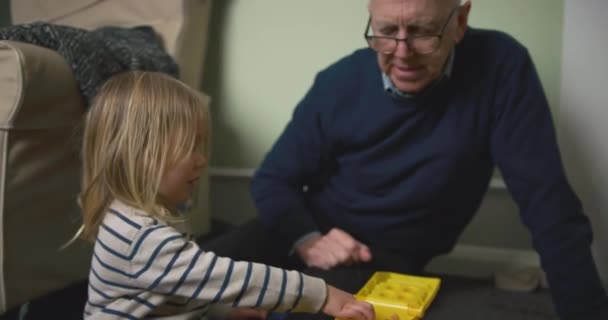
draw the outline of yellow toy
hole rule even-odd
[[[359,300],[366,301],[372,304],[375,310],[377,320],[412,320],[422,318],[438,292],[441,280],[439,278],[415,276],[388,272],[376,272],[355,296]]]

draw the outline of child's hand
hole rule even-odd
[[[267,318],[267,311],[263,310],[260,310],[252,308],[235,308],[230,311],[226,316],[225,320],[263,320]]]
[[[355,299],[352,294],[346,292],[338,289],[330,285],[327,285],[328,290],[327,295],[327,299],[322,309],[325,314],[338,318],[345,319],[368,320],[375,320],[375,314],[372,305],[366,302],[362,302]]]

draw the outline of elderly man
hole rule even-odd
[[[499,168],[529,230],[548,277],[557,312],[564,319],[608,319],[608,299],[600,281],[590,249],[592,234],[589,222],[566,179],[560,158],[549,107],[534,66],[526,48],[505,33],[466,27],[471,4],[453,0],[371,0],[369,6],[370,18],[365,33],[369,48],[358,50],[318,73],[312,87],[296,108],[293,117],[257,171],[252,184],[252,192],[265,234],[253,232],[257,225],[252,223],[239,232],[241,242],[249,234],[257,235],[257,241],[246,240],[248,251],[265,241],[276,255],[298,257],[304,265],[331,279],[348,270],[386,269],[405,272],[419,272],[432,257],[449,252],[477,210],[486,191],[495,165]],[[352,276],[350,283],[357,288],[365,281]],[[271,241],[263,240],[268,234]]]

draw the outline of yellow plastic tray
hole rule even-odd
[[[439,278],[415,276],[403,274],[387,272],[376,272],[361,289],[355,296],[358,300],[370,302],[374,307],[377,320],[410,320],[422,318],[435,297],[439,289],[441,281]]]

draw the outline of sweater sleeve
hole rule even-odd
[[[556,310],[563,320],[585,319],[608,319],[608,299],[602,286],[590,248],[592,240],[592,231],[589,220],[582,210],[581,203],[569,185],[561,161],[549,107],[539,79],[527,50],[521,49],[511,55],[502,72],[498,84],[491,138],[491,155],[502,173],[509,190],[520,209],[522,220],[531,232],[534,246],[541,258],[542,265],[547,275]]]
[[[252,262],[240,262],[218,256],[211,252],[204,252],[193,241],[188,241],[173,228],[146,228],[141,230],[139,239],[135,241],[132,250],[134,254],[130,264],[131,283],[133,287],[141,288],[157,293],[183,297],[189,300],[195,299],[237,307],[253,307],[282,312],[319,312],[326,298],[326,286],[323,280],[305,275],[296,271],[290,271]]]
[[[323,171],[322,164],[326,163],[328,145],[322,118],[319,110],[330,103],[331,95],[325,93],[327,88],[320,83],[321,72],[315,80],[313,86],[296,108],[290,121],[258,169],[252,181],[251,191],[263,225],[269,232],[285,242],[286,251],[301,237],[316,231],[320,231],[305,203],[305,196],[304,187],[320,179]]]

